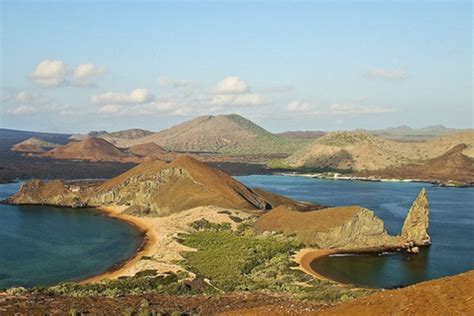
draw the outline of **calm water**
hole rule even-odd
[[[24,286],[51,285],[62,281],[82,279],[106,271],[109,267],[130,257],[140,245],[142,240],[140,232],[125,222],[103,216],[97,211],[93,209],[80,209],[58,208],[43,206],[13,206],[0,204],[0,288],[5,288],[13,286]],[[0,184],[0,198],[6,197],[16,192],[20,184]]]
[[[342,282],[368,286],[390,288],[455,274],[474,269],[474,188],[444,188],[422,183],[399,183],[326,180],[284,176],[245,176],[237,178],[249,186],[262,188],[297,199],[333,206],[356,204],[371,209],[384,220],[387,231],[392,234],[399,233],[408,210],[421,188],[426,187],[430,206],[430,224],[429,231],[432,241],[432,246],[424,250],[418,255],[399,254],[346,256],[327,257],[313,262],[313,268],[323,274]]]

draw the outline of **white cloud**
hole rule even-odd
[[[80,64],[74,69],[70,70],[64,62],[60,60],[52,60],[46,59],[38,64],[30,75],[29,78],[36,83],[42,86],[49,87],[66,86],[64,85],[75,86],[94,86],[93,79],[106,74],[108,70],[104,67],[97,66],[91,63]]]
[[[212,97],[210,102],[213,107],[218,106],[226,105],[231,106],[253,106],[265,104],[267,102],[265,97],[263,95],[252,93],[247,93],[243,94],[217,94]]]
[[[391,113],[396,111],[392,108],[382,107],[374,107],[360,106],[349,104],[334,104],[329,107],[328,113],[334,115],[357,115],[370,114]]]
[[[262,105],[268,102],[264,95],[258,94],[251,91],[247,83],[242,80],[238,77],[227,77],[222,80],[218,82],[212,91],[213,93],[210,97],[210,101],[211,108],[217,108],[224,105],[229,106],[251,106]]]
[[[77,86],[94,86],[93,80],[98,77],[105,75],[107,73],[107,69],[104,67],[100,67],[95,65],[91,63],[87,63],[85,64],[81,64],[76,67],[72,72],[72,79],[71,84]]]
[[[367,75],[372,78],[379,78],[389,80],[403,80],[408,78],[408,74],[406,71],[397,69],[392,69],[377,68],[370,70]]]
[[[142,88],[138,88],[131,91],[128,95],[127,93],[109,92],[100,95],[92,96],[90,101],[95,104],[105,105],[136,104],[142,104],[151,102],[156,98],[147,90]]]
[[[287,108],[289,112],[309,112],[312,108],[312,106],[308,103],[304,101],[295,100],[288,103]]]
[[[38,109],[32,106],[22,105],[19,106],[14,108],[9,111],[9,113],[17,115],[22,115],[38,113]]]
[[[121,106],[117,105],[112,105],[108,104],[110,105],[105,105],[100,108],[99,108],[97,112],[101,114],[114,114],[120,112],[121,108]]]
[[[2,89],[2,103],[7,109],[7,113],[14,115],[28,115],[46,113],[55,113],[61,115],[67,115],[73,112],[69,106],[61,104],[50,98],[41,94],[28,92],[24,90],[8,89]]]
[[[108,72],[107,71],[105,67],[99,67],[93,64],[89,63],[85,64],[79,64],[73,72],[73,77],[77,79],[83,79],[91,77],[95,77],[104,75]]]
[[[248,92],[249,89],[247,84],[242,80],[238,77],[232,76],[225,78],[216,84],[214,91],[217,94],[237,94],[244,93]]]
[[[169,87],[178,88],[190,86],[192,83],[193,82],[189,80],[185,80],[175,79],[165,76],[161,76],[157,81],[157,84],[160,86],[165,87]]]
[[[43,86],[50,87],[58,86],[64,83],[66,78],[66,74],[67,70],[66,65],[63,61],[57,60],[47,60],[49,59],[43,61],[38,64],[30,75],[30,79],[38,84]]]

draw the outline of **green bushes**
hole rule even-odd
[[[294,294],[301,298],[330,302],[350,299],[366,293],[366,291],[354,290],[349,287],[342,287],[329,282],[317,280],[295,268],[295,262],[291,259],[293,254],[301,248],[301,244],[292,238],[280,236],[267,236],[257,235],[249,228],[248,223],[244,221],[236,231],[218,226],[202,228],[192,233],[180,235],[180,239],[183,244],[197,250],[197,251],[183,253],[184,260],[183,264],[185,268],[203,278],[209,279],[212,285],[225,292],[238,291],[254,291],[258,290],[278,292],[285,292]],[[203,227],[202,223],[192,227]]]

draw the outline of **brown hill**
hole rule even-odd
[[[133,146],[127,149],[127,152],[133,155],[135,155],[143,157],[160,158],[170,154],[170,153],[161,147],[156,144],[151,142],[152,143],[147,143]]]
[[[323,131],[287,131],[285,132],[277,133],[276,135],[288,138],[303,138],[316,139],[321,137],[325,135],[327,133]]]
[[[336,207],[304,212],[299,211],[292,207],[285,205],[281,205],[264,214],[259,217],[254,226],[255,230],[260,233],[267,231],[275,231],[290,235],[295,235],[298,240],[308,246],[324,249],[333,248],[348,250],[363,249],[377,249],[385,247],[401,247],[403,241],[397,237],[388,235],[385,231],[383,221],[376,217],[372,211],[356,206]]]
[[[152,161],[144,163],[111,180],[105,182],[97,188],[100,196],[100,203],[110,203],[119,204],[130,203],[138,209],[143,214],[162,215],[195,207],[212,205],[227,208],[250,210],[271,208],[264,198],[225,173],[187,156],[181,156],[170,163],[165,163],[161,161]]]
[[[263,191],[254,191],[223,172],[187,156],[181,156],[169,163],[158,160],[148,161],[141,164],[114,178],[98,184],[70,184],[59,181],[43,182],[36,180],[23,185],[18,193],[9,200],[17,204],[48,204],[68,206],[94,206],[115,205],[128,207],[128,213],[140,216],[162,216],[175,212],[201,206],[215,206],[243,210],[263,210],[278,206],[281,202],[291,204],[295,207],[308,207],[306,203],[295,202],[283,197],[279,198],[273,194],[267,194]]]
[[[145,143],[153,142],[170,151],[187,152],[216,152],[228,154],[251,155],[249,154],[287,155],[292,152],[303,147],[310,141],[303,139],[289,139],[272,134],[261,127],[240,115],[231,114],[229,115],[207,116],[198,117],[157,133],[138,139],[133,140],[121,139],[114,139],[116,146],[124,148]]]
[[[414,179],[429,181],[448,183],[453,182],[463,184],[474,184],[474,159],[470,158],[462,153],[469,147],[465,144],[459,144],[449,150],[444,154],[438,157],[431,159],[420,165],[412,164],[399,167],[364,173],[360,173],[361,176],[373,176],[381,178]]]
[[[408,212],[401,235],[391,236],[385,231],[383,221],[376,216],[373,211],[357,206],[347,206],[327,208],[303,212],[296,208],[288,205],[281,205],[260,216],[254,225],[255,230],[260,233],[267,231],[275,231],[290,235],[295,235],[297,239],[309,246],[325,249],[336,249],[348,251],[353,250],[365,250],[400,248],[405,248],[411,243],[418,246],[430,245],[430,238],[427,232],[428,224],[428,202],[425,191],[423,188]]]
[[[379,292],[369,296],[336,305],[321,312],[314,313],[313,315],[366,315],[370,316],[381,315],[474,315],[474,301],[472,297],[472,287],[474,283],[474,271],[471,271],[454,276],[439,279],[420,283],[400,289]]]
[[[62,145],[43,140],[35,137],[32,137],[12,146],[11,151],[27,153],[42,153],[48,150],[49,149],[57,147]]]
[[[132,162],[137,162],[139,159],[126,153],[107,141],[101,138],[91,137],[93,138],[88,138],[81,141],[73,141],[65,145],[53,149],[41,155],[44,157],[48,157],[56,159],[73,159],[77,160],[100,161]]]
[[[467,157],[474,157],[474,130],[442,137],[424,142],[400,142],[387,140],[362,132],[332,132],[318,139],[311,144],[287,158],[284,162],[291,167],[298,168],[308,168],[338,170],[367,171],[385,169],[392,167],[410,164],[417,164],[444,154],[456,145],[463,144],[467,145],[463,152]]]

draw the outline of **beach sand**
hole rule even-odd
[[[304,248],[299,251],[295,255],[293,259],[298,265],[298,269],[318,279],[327,281],[331,281],[336,282],[333,280],[331,280],[313,270],[311,266],[311,262],[315,259],[333,254],[337,252],[335,250],[327,249],[308,248]]]
[[[159,273],[185,271],[177,262],[183,259],[180,253],[195,250],[178,243],[175,239],[179,233],[189,232],[190,229],[189,224],[204,218],[210,222],[217,223],[230,223],[234,229],[238,224],[229,217],[236,216],[244,219],[253,216],[249,213],[237,210],[232,210],[211,206],[201,207],[179,212],[163,217],[138,217],[121,213],[128,207],[120,206],[102,206],[97,208],[108,216],[123,220],[135,226],[144,233],[144,242],[132,258],[122,263],[112,267],[106,272],[84,280],[80,283],[92,283],[99,282],[105,279],[115,279],[122,276],[133,276],[138,272],[145,270],[155,270]]]

